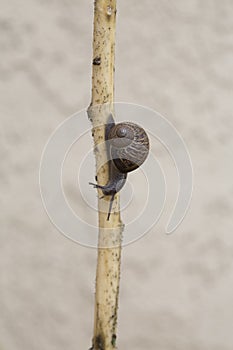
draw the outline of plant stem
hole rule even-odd
[[[98,184],[102,185],[107,183],[109,176],[109,170],[107,162],[107,151],[103,143],[105,139],[105,127],[110,113],[113,113],[114,87],[115,36],[116,16],[116,0],[96,0],[94,7],[93,59],[92,94],[91,106],[88,109],[88,115],[93,125],[92,129],[95,147],[96,168],[96,172]],[[92,349],[97,350],[111,350],[116,348],[116,338],[117,316],[120,275],[121,245],[123,226],[120,215],[119,195],[116,195],[113,204],[113,211],[108,222],[106,211],[104,207],[105,202],[110,200],[109,195],[104,200],[98,199],[98,212],[99,230],[95,301],[94,326],[94,333],[92,343]],[[101,189],[97,191],[100,198],[102,195]]]

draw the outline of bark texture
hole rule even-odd
[[[103,185],[107,183],[109,176],[109,171],[107,163],[107,152],[106,147],[103,143],[105,139],[105,127],[110,113],[114,113],[113,107],[114,93],[114,75],[115,45],[116,5],[116,0],[96,0],[94,10],[93,56],[92,97],[91,103],[88,109],[88,114],[93,126],[92,133],[95,147],[96,167],[96,177],[98,184]],[[107,219],[107,211],[110,198],[106,197],[98,200],[99,242],[97,265],[95,302],[94,331],[92,349],[97,350],[111,350],[116,348],[116,338],[117,316],[119,289],[120,274],[121,244],[123,227],[120,216],[119,195],[116,194],[109,222]],[[99,190],[98,197],[103,196],[101,190]]]

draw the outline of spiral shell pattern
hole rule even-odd
[[[138,125],[130,122],[125,122],[116,124],[110,131],[108,137],[111,147],[110,151],[112,160],[119,171],[123,173],[127,173],[132,171],[136,169],[144,162],[148,155],[149,151],[149,140],[147,135],[144,129]]]

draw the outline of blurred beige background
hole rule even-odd
[[[116,100],[141,104],[157,110],[168,118],[180,132],[187,143],[194,166],[195,184],[191,208],[183,223],[173,235],[165,236],[164,229],[171,204],[167,203],[167,210],[155,228],[142,239],[124,249],[123,256],[120,298],[118,344],[119,349],[140,350],[230,350],[233,346],[233,278],[232,259],[233,253],[232,220],[233,200],[232,169],[233,135],[233,2],[229,0],[128,1],[118,0],[117,44],[116,51]],[[90,347],[93,327],[93,309],[96,251],[75,244],[61,235],[50,222],[41,203],[38,182],[39,161],[44,145],[54,128],[68,116],[88,105],[90,98],[91,50],[93,1],[57,0],[0,0],[0,60],[1,178],[0,307],[0,350],[86,350]],[[169,179],[171,193],[174,185]],[[158,157],[163,158],[163,153],[158,151]]]

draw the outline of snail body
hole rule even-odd
[[[149,139],[144,129],[135,123],[129,122],[123,122],[115,124],[113,117],[111,114],[105,129],[105,139],[107,143],[107,148],[109,155],[109,172],[110,174],[108,183],[103,186],[91,183],[96,188],[100,188],[104,195],[111,195],[109,210],[107,220],[109,220],[113,201],[116,193],[117,193],[121,190],[125,183],[127,178],[127,173],[137,169],[147,158],[149,151]]]

